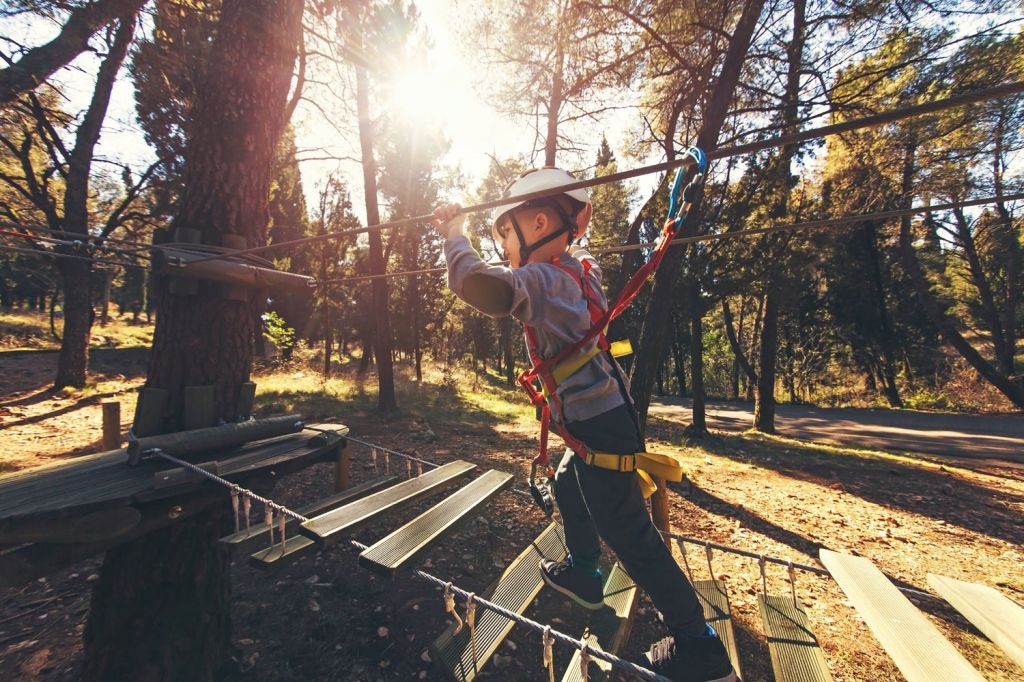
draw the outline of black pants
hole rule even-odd
[[[654,525],[643,499],[636,473],[618,472],[588,465],[568,449],[557,470],[554,481],[554,493],[563,521],[567,546],[572,556],[596,561],[601,552],[600,538],[606,542],[635,583],[644,590],[664,616],[666,624],[675,633],[700,636],[704,631],[703,612],[693,588],[671,554]],[[632,408],[625,404],[591,419],[568,424],[569,431],[593,450],[625,454],[641,451],[643,447]]]

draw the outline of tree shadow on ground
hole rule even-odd
[[[119,395],[119,392],[110,392],[90,395],[79,399],[70,404],[64,406],[52,411],[27,417],[4,424],[4,428],[18,427],[41,422],[51,418],[70,413],[91,405],[95,404],[101,400]]]
[[[807,556],[817,564],[820,549],[835,549],[777,524],[742,506],[729,502],[694,484],[689,485],[670,483],[668,488],[681,497],[711,513],[739,520],[744,526],[752,531],[785,545]],[[887,578],[899,588],[917,591],[921,595],[912,595],[915,599],[915,605],[923,611],[947,620],[953,620],[961,630],[973,631],[973,627],[961,618],[951,618],[956,612],[940,598],[929,594],[926,586],[921,586],[886,574]]]
[[[756,437],[723,435],[701,439],[700,446],[711,454],[773,470],[785,476],[827,487],[839,487],[846,492],[879,505],[941,520],[951,525],[1017,545],[1024,543],[1024,527],[1014,506],[1024,502],[1024,496],[996,487],[987,487],[965,479],[951,469],[881,457],[846,448],[835,448],[785,441],[761,440]]]

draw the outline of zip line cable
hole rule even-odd
[[[102,253],[114,253],[134,257],[140,257],[137,253],[137,249],[125,249],[117,247],[106,246],[105,244],[95,244],[79,240],[60,239],[60,238],[42,235],[35,235],[25,232],[21,232],[4,229],[0,229],[0,236],[6,236],[19,238],[27,240],[31,240],[90,251],[99,251]]]
[[[1024,81],[1014,81],[1005,84],[952,96],[926,103],[904,107],[835,124],[749,143],[719,148],[708,153],[709,161],[802,142],[817,138],[885,124],[961,106],[1024,93]],[[685,155],[677,159],[571,183],[559,187],[491,200],[462,208],[460,214],[474,213],[505,205],[553,196],[574,190],[612,183],[654,173],[669,171],[695,162],[691,156]],[[366,233],[429,222],[433,220],[433,213],[380,223],[369,226],[328,232],[324,234],[231,251],[194,260],[194,263],[268,251],[301,244],[311,244]]]
[[[672,246],[701,242],[715,241],[781,232],[835,227],[854,223],[877,220],[881,220],[933,211],[938,212],[1000,202],[1018,201],[1024,199],[1024,192],[1000,196],[968,200],[960,202],[912,207],[865,214],[858,214],[742,230],[709,234],[678,237],[671,242]],[[405,276],[416,274],[430,274],[446,272],[445,266],[373,275],[363,275],[318,281],[316,285],[328,285],[367,280]],[[604,255],[630,252],[654,247],[658,242],[648,242],[595,248],[587,250],[594,255]],[[488,264],[497,265],[507,264],[506,260]]]
[[[101,239],[105,242],[116,244],[121,244],[134,247],[139,250],[148,250],[152,248],[152,244],[143,242],[119,239],[108,237],[102,237],[95,235],[70,232],[51,228],[46,226],[22,223],[6,221],[0,221],[0,228],[28,230],[33,231],[79,238],[83,241]]]
[[[36,249],[16,247],[3,244],[0,244],[0,250],[40,257],[47,257],[86,261],[92,263],[106,264],[124,267],[131,267],[143,269],[148,269],[148,266],[137,263],[119,261],[107,259],[67,254],[49,251],[43,251]]]

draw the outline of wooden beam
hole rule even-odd
[[[166,247],[153,248],[153,269],[156,274],[213,281],[259,289],[269,289],[276,292],[285,292],[311,294],[313,278],[305,276],[227,259],[209,260],[197,262],[211,254]]]
[[[934,574],[928,574],[928,581],[933,590],[945,599],[1021,667],[1024,668],[1024,609],[997,590],[989,586],[962,581]]]

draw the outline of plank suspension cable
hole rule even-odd
[[[693,243],[717,241],[782,232],[837,227],[860,222],[889,219],[909,215],[931,212],[938,212],[1001,202],[1024,200],[1024,192],[1012,194],[974,199],[957,202],[912,207],[865,214],[859,214],[777,225],[759,228],[681,237],[674,239],[670,245],[675,246]],[[427,268],[374,275],[366,275],[329,279],[317,282],[318,286],[422,274],[434,274],[446,272],[446,267]],[[653,248],[657,242],[603,246],[588,250],[594,255],[603,255],[623,253]],[[507,260],[489,264],[494,265],[507,264]]]
[[[583,642],[483,598],[419,569],[412,569],[412,575],[445,590],[447,599],[447,595],[462,597],[469,604],[477,605],[497,613],[542,635],[546,634],[570,647],[582,650],[587,645]],[[160,457],[222,486],[246,499],[254,500],[263,504],[268,513],[272,510],[301,522],[309,521],[308,518],[286,507],[191,463],[157,449],[147,451],[147,454]],[[653,682],[672,682],[667,678],[657,674],[625,659],[598,649],[589,649],[589,655],[602,660],[641,679]],[[368,546],[350,538],[347,543],[359,551],[366,550]]]
[[[1024,81],[1013,81],[988,88],[964,93],[920,104],[903,107],[834,124],[748,143],[719,148],[708,153],[709,160],[716,160],[802,142],[860,129],[869,128],[958,107],[1011,96],[1024,92]],[[578,189],[616,182],[655,173],[666,172],[694,162],[688,155],[677,159],[610,174],[563,185],[555,190],[541,190],[511,197],[505,197],[463,207],[460,213],[475,213],[511,203],[543,198]],[[322,242],[344,237],[430,222],[433,218],[432,213],[380,223],[364,227],[345,229],[314,236],[285,241],[212,255],[195,261],[199,262],[270,251],[292,246]]]

